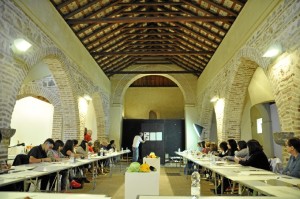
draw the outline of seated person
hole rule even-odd
[[[205,147],[205,141],[201,141],[197,143],[197,147],[199,152],[203,152],[202,151]]]
[[[38,146],[33,147],[28,153],[29,159],[29,163],[36,163],[47,162],[51,162],[51,158],[48,158],[47,155],[48,151],[52,149],[54,145],[54,143],[53,139],[49,138],[44,142],[44,143]],[[45,175],[45,176],[40,177],[41,181],[40,190],[46,190],[49,179],[49,175]]]
[[[62,150],[61,151],[62,154],[66,157],[80,158],[80,154],[75,154],[74,151],[74,140],[67,140]],[[76,189],[76,188],[80,188],[83,186],[72,178],[75,176],[69,175],[69,179],[71,188]],[[78,141],[77,142],[78,144]]]
[[[235,151],[237,151],[237,144],[235,140],[234,139],[230,139],[227,141],[228,145],[227,143],[228,151],[228,156],[234,156],[235,155]]]
[[[113,149],[114,152],[115,150],[115,142],[116,141],[112,140],[111,139],[110,144],[108,144],[106,148],[107,148],[107,150]]]
[[[88,142],[88,151],[92,153],[94,153],[93,147],[93,143],[92,142]]]
[[[298,178],[300,178],[300,154],[299,156],[300,150],[300,139],[298,138],[290,138],[286,143],[287,152],[291,154],[291,155],[288,162],[286,167],[284,168],[283,173],[284,174]]]
[[[76,147],[76,154],[80,154],[82,158],[83,157],[87,157],[88,153],[88,142],[86,140],[82,140],[81,144],[80,145]]]
[[[249,151],[249,158],[245,160],[241,159],[243,158],[236,157],[234,158],[235,162],[236,162],[244,166],[250,166],[266,170],[270,170],[270,165],[267,157],[263,151],[263,149],[259,142],[256,140],[252,139],[247,142],[247,146]]]
[[[78,156],[79,154],[81,158],[87,157],[88,155],[88,142],[86,140],[82,140],[81,144],[77,147],[76,148],[76,153]],[[87,169],[91,166],[87,165],[84,165],[84,166],[80,168],[82,169],[84,178],[83,177],[84,181],[84,182],[88,183],[90,182],[86,177]],[[91,170],[90,172],[92,172]]]
[[[54,145],[53,149],[48,151],[47,156],[53,161],[61,161],[63,157],[64,159],[65,157],[61,152],[62,148],[63,150],[64,145],[63,141],[60,140],[56,140],[54,144]],[[60,175],[62,175],[61,182],[61,192],[63,192],[66,190],[67,180],[68,170],[62,170],[64,171],[60,171]],[[49,190],[52,191],[53,191],[55,186],[54,187],[54,182],[56,175],[56,173],[50,175],[50,186]]]
[[[238,146],[238,151],[235,152],[235,156],[241,158],[247,158],[249,155],[249,151],[247,147],[247,143],[243,140],[239,141],[238,140],[237,146],[238,144],[237,148]]]
[[[228,142],[224,141],[220,143],[219,146],[219,147],[221,151],[218,156],[220,157],[224,157],[228,155],[228,148],[227,143]]]
[[[202,149],[202,153],[204,153],[208,154],[210,150],[210,142],[206,142],[205,144],[205,148]]]
[[[248,156],[248,152],[247,143],[243,140],[239,141],[237,143],[237,149],[234,153],[234,156],[227,156],[226,158],[229,160],[234,161],[234,157],[245,158]]]

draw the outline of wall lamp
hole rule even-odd
[[[88,95],[84,95],[84,99],[88,101],[91,101],[93,99]]]
[[[19,52],[25,52],[33,45],[31,44],[27,41],[25,39],[19,38],[17,39],[15,39],[12,46],[14,51]]]
[[[282,53],[283,51],[282,45],[279,43],[274,43],[276,44],[272,44],[266,51],[263,55],[263,57],[266,57],[271,58],[276,56]]]
[[[219,99],[219,97],[217,96],[215,96],[209,101],[213,103],[218,101]]]

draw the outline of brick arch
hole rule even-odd
[[[19,99],[30,96],[41,96],[47,99],[54,107],[53,119],[52,136],[53,139],[62,139],[62,133],[61,135],[62,129],[62,109],[60,101],[59,95],[56,89],[55,90],[51,89],[51,90],[41,86],[40,85],[31,83],[31,84],[22,85],[21,89],[18,96],[17,95],[17,99]]]
[[[75,94],[75,90],[72,86],[71,74],[68,73],[67,64],[60,60],[55,56],[51,55],[46,57],[41,60],[47,64],[54,78],[58,88],[61,100],[61,104],[63,108],[63,140],[70,139],[76,139],[80,138],[80,126],[79,117],[78,102]]]
[[[200,103],[200,106],[198,106],[198,111],[199,115],[198,117],[200,121],[199,123],[204,127],[203,134],[204,132],[204,137],[205,139],[209,139],[211,133],[217,133],[219,138],[221,135],[220,129],[218,132],[210,132],[212,123],[212,118],[214,114],[214,103],[211,102],[212,97],[216,96],[220,93],[221,93],[220,88],[218,84],[210,84],[210,86],[200,95],[198,96],[201,96],[201,100],[199,97],[198,102],[199,105]]]
[[[268,63],[263,60],[261,56],[256,49],[248,47],[250,48],[244,48],[239,51],[232,63],[230,69],[232,73],[231,78],[228,83],[228,92],[225,93],[225,98],[226,100],[225,105],[223,127],[222,137],[225,139],[232,138],[236,139],[240,139],[241,134],[240,129],[241,119],[244,105],[247,93],[247,89],[254,73],[257,67],[261,67],[266,68]]]
[[[76,98],[76,90],[72,82],[72,75],[70,74],[71,70],[70,70],[72,66],[69,60],[62,51],[55,47],[47,47],[49,48],[44,48],[37,51],[29,57],[26,57],[26,63],[31,66],[32,66],[40,62],[46,63],[53,76],[57,86],[60,98],[62,109],[62,123],[63,129],[62,138],[63,140],[72,139],[76,139],[80,138],[80,126],[78,105],[78,101]]]
[[[108,135],[106,131],[105,130],[105,116],[102,99],[99,93],[97,93],[97,92],[93,94],[92,97],[93,102],[96,116],[97,128],[97,139],[100,140],[104,138],[108,138]]]
[[[122,75],[118,76],[119,80],[113,85],[112,96],[112,103],[115,104],[121,104],[127,89],[130,85],[132,83],[136,80],[144,76],[151,75],[151,73],[150,73],[146,75],[137,75],[133,74],[127,75]],[[192,88],[191,84],[188,82],[193,78],[187,79],[186,75],[181,75],[177,74],[173,75],[165,75],[161,74],[161,76],[163,76],[171,80],[177,84],[180,89],[182,93],[184,98],[185,104],[189,104],[194,105],[196,101],[196,97],[195,95],[196,91],[197,90]],[[150,67],[146,65],[147,66],[139,66],[132,69],[132,70],[139,71],[145,71],[149,70]],[[171,70],[169,69],[173,67],[162,65],[158,65],[160,66],[154,66],[157,67],[161,70]],[[195,76],[195,85],[197,80]],[[152,66],[151,70],[155,70]]]

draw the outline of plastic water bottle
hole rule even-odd
[[[194,165],[194,171],[191,175],[191,182],[192,180],[191,187],[191,196],[194,198],[200,198],[200,175],[198,171],[197,170],[196,165]]]
[[[101,156],[105,155],[103,153],[103,148],[101,148],[100,151],[100,156]]]
[[[73,153],[71,153],[70,158],[70,163],[75,163],[75,157]]]

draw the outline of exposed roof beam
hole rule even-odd
[[[200,71],[190,71],[184,70],[186,71],[108,71],[105,73],[113,75],[114,74],[186,74],[186,73],[190,74],[201,73]]]
[[[166,29],[170,30],[168,29],[173,30],[180,29],[180,27],[176,26],[171,26],[167,25],[165,26],[143,26],[145,27],[139,26],[141,27],[133,26],[124,28],[124,29],[135,30],[144,30],[153,29],[157,30],[162,29]]]
[[[211,51],[179,51],[175,52],[169,51],[162,51],[160,52],[156,51],[154,52],[150,51],[148,52],[95,52],[91,53],[92,55],[107,56],[123,55],[134,56],[138,56],[151,55],[149,56],[158,55],[163,55],[161,56],[167,55],[165,56],[174,55],[207,55],[211,55],[214,53]]]
[[[225,21],[234,21],[235,17],[228,16],[208,17],[197,17],[193,16],[195,17],[128,17],[110,18],[90,19],[68,19],[65,21],[69,24],[92,24],[113,23],[142,23],[157,22],[155,23],[162,22],[191,22],[200,21],[204,22]]]

